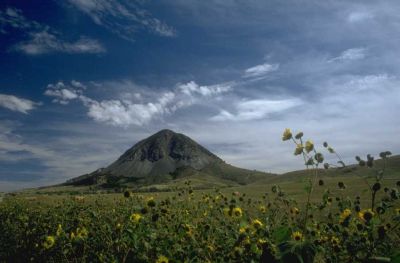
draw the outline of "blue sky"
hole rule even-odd
[[[189,0],[129,1],[119,0],[17,1],[1,1],[0,13],[0,191],[58,183],[105,166],[138,141],[163,128],[185,133],[233,165],[266,171],[281,172],[302,168],[302,162],[292,154],[293,146],[280,140],[285,127],[303,132],[317,144],[328,141],[350,162],[355,155],[377,154],[385,149],[399,154],[400,60],[400,3],[396,1],[232,1],[227,0],[193,1]]]

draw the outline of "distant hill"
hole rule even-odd
[[[319,173],[318,173],[320,177],[348,177],[353,176],[374,177],[376,169],[383,169],[384,164],[382,159],[378,159],[374,161],[374,165],[373,169],[366,167],[360,167],[359,165],[353,164],[347,165],[346,167],[340,168],[320,169]],[[268,183],[278,183],[292,181],[290,182],[301,181],[309,177],[311,171],[305,169],[303,170],[298,170],[289,172],[267,179]],[[398,180],[400,179],[400,155],[395,155],[387,158],[387,161],[385,171],[385,177],[383,177],[387,179]]]
[[[202,188],[206,188],[214,186],[228,186],[243,185],[270,178],[272,174],[249,170],[235,167],[226,163],[217,156],[190,138],[182,134],[165,129],[137,143],[123,154],[114,162],[107,167],[69,180],[62,185],[81,186],[93,186],[105,188],[124,187],[143,187],[151,185],[158,185],[159,187],[167,185],[177,185],[183,180],[190,179],[197,183],[197,187]]]

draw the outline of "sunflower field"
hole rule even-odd
[[[357,192],[353,196],[333,195],[319,175],[322,166],[326,169],[337,169],[324,162],[324,156],[316,150],[311,141],[302,142],[303,133],[293,134],[287,129],[283,135],[283,140],[295,142],[295,155],[301,156],[310,173],[303,203],[293,199],[278,185],[271,185],[258,200],[243,192],[215,189],[206,191],[194,190],[189,179],[185,187],[167,195],[135,193],[127,191],[107,203],[105,195],[99,195],[90,201],[84,196],[74,197],[67,196],[51,203],[10,196],[4,198],[0,205],[0,262],[214,262],[395,262],[400,262],[400,182],[390,185],[384,185],[384,169],[376,169],[376,176],[371,180],[361,177],[360,182],[365,184],[365,190],[369,198],[361,198]],[[373,157],[368,155],[367,161],[357,157],[358,164],[375,170]],[[316,199],[313,194],[316,188],[323,189],[323,194]],[[325,142],[324,146],[331,155],[337,153]],[[386,159],[391,153],[382,152],[380,158]],[[337,189],[346,187],[343,183],[338,182]]]

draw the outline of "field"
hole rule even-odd
[[[6,195],[0,203],[0,262],[304,262],[400,262],[400,195],[399,156],[389,157],[390,153],[381,153],[382,160],[374,161],[369,157],[367,163],[362,160],[356,165],[340,169],[319,169],[315,163],[310,169],[286,174],[243,186],[206,189],[196,189],[190,177],[180,181],[167,191],[149,192],[133,192],[128,189],[117,193],[90,193],[87,188],[56,187],[30,190]],[[316,163],[321,159],[315,151]]]
[[[305,227],[304,220],[306,193],[304,181],[282,181],[278,189],[271,184],[255,185],[204,191],[192,191],[189,181],[179,192],[97,194],[89,195],[41,195],[22,194],[5,198],[0,205],[1,241],[0,258],[7,262],[94,262],[249,262],[269,258],[269,262],[279,262],[278,257],[285,262],[308,262],[307,257],[313,257],[316,262],[360,262],[363,258],[384,257],[398,259],[400,237],[398,228],[399,216],[399,203],[397,199],[392,200],[391,191],[380,193],[380,199],[388,197],[391,201],[383,213],[376,213],[366,222],[357,211],[359,205],[361,212],[370,207],[370,200],[360,178],[352,177],[324,178],[324,186],[318,186],[312,196],[312,207]],[[382,188],[396,188],[396,180],[382,181]],[[344,182],[346,189],[339,190],[338,181]]]

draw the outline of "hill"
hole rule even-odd
[[[226,163],[220,158],[187,136],[167,130],[162,130],[151,136],[137,143],[123,154],[114,162],[105,168],[99,169],[91,173],[80,176],[67,181],[63,186],[88,186],[100,188],[113,188],[120,187],[145,188],[151,186],[161,188],[165,188],[173,186],[179,186],[184,181],[189,179],[195,182],[193,187],[204,188],[243,185],[268,178],[272,176],[271,174],[239,168]]]

